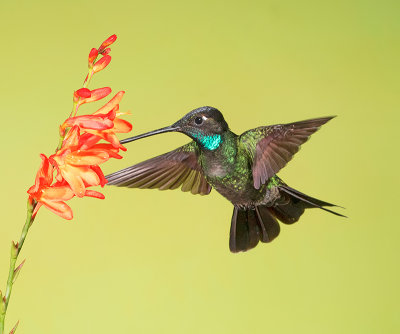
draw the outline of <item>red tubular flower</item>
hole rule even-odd
[[[120,91],[106,104],[94,113],[94,115],[103,113],[108,112],[111,108],[115,109],[118,108],[116,111],[116,116],[113,122],[114,124],[113,128],[109,129],[99,130],[92,130],[88,129],[86,132],[101,138],[111,143],[113,147],[121,149],[126,151],[126,148],[120,144],[118,139],[115,133],[126,133],[132,131],[132,125],[128,122],[124,120],[119,118],[119,116],[129,113],[122,113],[118,112],[119,108],[119,104],[122,98],[125,93],[124,91]]]
[[[101,150],[109,155],[110,158],[121,159],[122,159],[122,156],[118,154],[119,150],[119,149],[114,147],[113,145],[105,143],[102,143],[98,144],[94,144],[94,145],[90,147],[90,149],[95,150]]]
[[[53,180],[53,168],[48,159],[44,154],[40,154],[40,156],[42,160],[41,165],[36,175],[35,182],[33,186],[29,188],[28,193],[33,192],[38,192],[41,187],[52,185],[51,184]]]
[[[33,199],[37,201],[37,205],[36,205],[33,213],[33,217],[35,217],[39,209],[42,205],[54,213],[65,219],[70,220],[73,218],[73,214],[72,209],[64,202],[74,197],[74,194],[71,189],[68,185],[60,186],[55,185],[51,187],[50,186],[46,187],[42,186],[39,193],[28,192]]]
[[[91,91],[91,96],[84,101],[83,103],[87,103],[96,101],[102,99],[110,94],[112,90],[111,89],[110,87],[105,87],[101,88],[95,89]]]
[[[123,97],[125,93],[125,91],[119,91],[113,98],[102,107],[95,112],[94,114],[103,114],[107,113],[113,109],[117,106],[118,106]]]
[[[61,130],[64,131],[68,127],[72,127],[76,125],[83,129],[104,130],[113,128],[114,124],[113,120],[115,119],[116,114],[115,110],[111,110],[110,112],[106,114],[86,115],[71,117],[66,120],[61,127]]]
[[[125,120],[119,118],[115,118],[114,122],[114,126],[112,129],[108,129],[100,131],[94,130],[88,130],[87,132],[94,134],[100,137],[108,142],[112,144],[113,147],[118,148],[126,152],[126,148],[122,145],[120,144],[119,140],[116,135],[116,133],[127,133],[131,131],[132,129],[132,125],[128,122]]]
[[[128,122],[122,119],[116,118],[114,121],[114,126],[112,129],[102,130],[101,131],[97,130],[86,130],[87,133],[93,135],[87,137],[87,142],[97,142],[101,139],[103,139],[111,144],[114,148],[119,149],[125,151],[127,150],[124,146],[120,144],[119,140],[116,135],[116,133],[129,133],[132,129],[132,125]],[[89,147],[88,145],[84,147]]]
[[[69,185],[57,182],[51,186],[39,185],[39,191],[35,192],[31,189],[36,186],[36,184],[28,190],[29,197],[33,199],[37,202],[33,214],[34,218],[42,205],[54,213],[65,219],[70,220],[73,218],[73,214],[72,209],[64,202],[71,199],[75,196],[75,195]],[[100,199],[105,199],[104,195],[96,191],[92,190],[86,190],[84,196],[97,198]]]
[[[80,102],[80,104],[92,102],[100,100],[104,98],[109,94],[111,93],[111,88],[109,87],[105,87],[101,88],[93,89],[94,90],[90,91],[90,97],[87,98]]]
[[[107,103],[93,114],[93,116],[98,115],[102,115],[107,114],[113,111],[116,113],[113,122],[113,127],[106,129],[97,129],[86,127],[83,129],[86,133],[81,136],[81,149],[87,149],[91,147],[95,144],[100,140],[103,139],[107,141],[112,144],[115,149],[121,149],[126,151],[126,148],[120,144],[118,139],[115,133],[126,133],[132,131],[132,125],[128,122],[124,120],[119,118],[119,116],[129,113],[123,113],[119,112],[119,104],[122,98],[125,93],[124,91],[120,91]]]
[[[98,61],[94,64],[93,68],[93,72],[96,73],[104,69],[111,61],[111,56],[107,55],[105,55]]]
[[[78,103],[80,105],[87,103],[93,102],[101,99],[105,97],[110,94],[112,90],[111,89],[110,87],[105,87],[101,88],[95,89],[91,91],[90,90],[83,88],[75,92],[81,91],[80,95],[76,94],[80,97],[80,99]],[[90,95],[89,96],[87,91],[89,91]]]
[[[114,125],[112,129],[98,130],[92,130],[88,129],[84,131],[93,136],[97,137],[97,139],[92,137],[87,136],[87,142],[96,142],[101,139],[103,139],[111,144],[114,148],[119,149],[126,151],[126,148],[120,144],[119,140],[116,135],[116,133],[129,133],[132,129],[132,125],[128,122],[122,119],[116,117],[114,121]],[[84,147],[89,147],[88,145]]]
[[[86,187],[91,186],[96,186],[101,183],[101,179],[104,175],[99,175],[98,171],[91,168],[91,166],[97,165],[108,160],[110,156],[106,150],[96,147],[85,150],[81,150],[79,143],[79,126],[74,126],[68,133],[61,149],[51,156],[49,157],[49,161],[56,167],[57,171],[56,179],[60,182],[64,180],[68,183],[74,194],[79,197],[85,196]]]
[[[100,46],[98,50],[99,53],[103,53],[107,47],[114,43],[116,41],[117,37],[115,34],[113,34],[103,42]]]
[[[51,211],[66,219],[72,219],[73,216],[71,208],[63,201],[71,199],[74,195],[69,186],[63,186],[55,185],[51,186],[53,179],[53,168],[48,159],[45,155],[41,154],[42,162],[36,176],[35,183],[28,191],[29,197],[37,202],[32,216],[35,216],[40,207],[43,205]]]

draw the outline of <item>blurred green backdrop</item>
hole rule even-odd
[[[87,199],[70,201],[76,219],[68,222],[41,208],[21,255],[27,262],[14,288],[7,319],[8,328],[20,319],[19,333],[350,333],[396,333],[400,332],[399,291],[399,203],[398,148],[400,52],[400,1],[359,0],[321,1],[274,0],[252,1],[71,1],[67,2],[41,1],[3,1],[0,6],[1,55],[0,74],[2,163],[0,167],[2,190],[0,194],[0,284],[4,292],[8,268],[10,241],[18,237],[25,218],[26,189],[31,185],[40,162],[39,152],[52,154],[58,139],[58,126],[70,112],[72,92],[80,86],[84,77],[88,51],[114,32],[119,37],[112,51],[113,60],[109,68],[95,77],[90,88],[111,86],[114,91],[127,90],[121,108],[131,111],[135,134],[170,124],[195,107],[210,105],[220,108],[234,132],[239,133],[253,127],[329,115],[339,116],[316,133],[280,175],[290,185],[306,193],[344,206],[349,219],[345,220],[318,210],[309,210],[295,226],[283,226],[278,240],[243,254],[231,254],[227,246],[232,206],[215,191],[204,198],[177,191],[138,190],[105,188],[106,201]],[[124,160],[107,163],[104,172],[111,172],[189,142],[181,134],[167,134],[130,144]],[[81,108],[91,112],[98,105]]]

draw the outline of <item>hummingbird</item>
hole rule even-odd
[[[181,187],[182,191],[207,196],[213,188],[234,205],[231,221],[229,246],[231,253],[243,252],[253,248],[260,242],[268,243],[275,239],[280,233],[279,221],[285,224],[296,223],[307,208],[318,208],[339,216],[344,216],[327,208],[335,205],[309,196],[288,186],[277,174],[293,157],[303,143],[324,124],[331,120],[334,116],[317,118],[292,123],[258,127],[238,135],[231,131],[221,112],[214,107],[204,106],[193,110],[170,126],[125,139],[119,142],[123,144],[154,135],[169,132],[180,132],[191,138],[190,142],[172,151],[134,165],[106,176],[109,185],[133,188],[167,190]]]

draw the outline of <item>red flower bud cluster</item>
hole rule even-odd
[[[107,87],[91,90],[85,87],[93,74],[105,68],[111,60],[109,47],[116,39],[116,35],[112,35],[97,49],[91,49],[89,56],[89,72],[84,83],[84,87],[75,91],[73,95],[74,108],[71,114],[60,127],[60,135],[62,139],[62,143],[55,153],[48,157],[41,153],[42,162],[36,176],[35,183],[28,191],[30,201],[36,204],[33,214],[33,218],[40,207],[44,206],[61,217],[67,219],[73,219],[72,209],[64,202],[76,196],[81,197],[87,196],[104,199],[104,195],[88,188],[99,185],[103,187],[107,182],[99,165],[113,158],[120,159],[119,150],[127,151],[119,142],[116,133],[126,133],[131,131],[132,125],[119,117],[125,114],[119,111],[119,104],[125,92],[120,91],[102,107],[92,114],[76,116],[78,109],[81,105],[102,99],[111,93],[111,88]],[[99,54],[104,55],[100,60],[94,63]],[[105,143],[99,143],[102,139]]]
[[[94,73],[98,72],[103,69],[109,64],[111,60],[111,56],[107,55],[111,50],[111,49],[107,47],[109,46],[115,42],[117,38],[118,37],[114,34],[107,39],[102,43],[98,49],[93,48],[90,52],[89,54],[88,61],[88,65],[89,69],[93,69]],[[99,54],[103,56],[100,60],[95,63],[95,61],[97,58]]]

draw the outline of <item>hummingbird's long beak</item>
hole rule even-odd
[[[121,140],[120,143],[123,144],[127,143],[140,139],[158,134],[168,132],[174,132],[179,130],[181,128],[178,126],[174,125],[165,127],[152,131],[142,134],[132,137]]]

